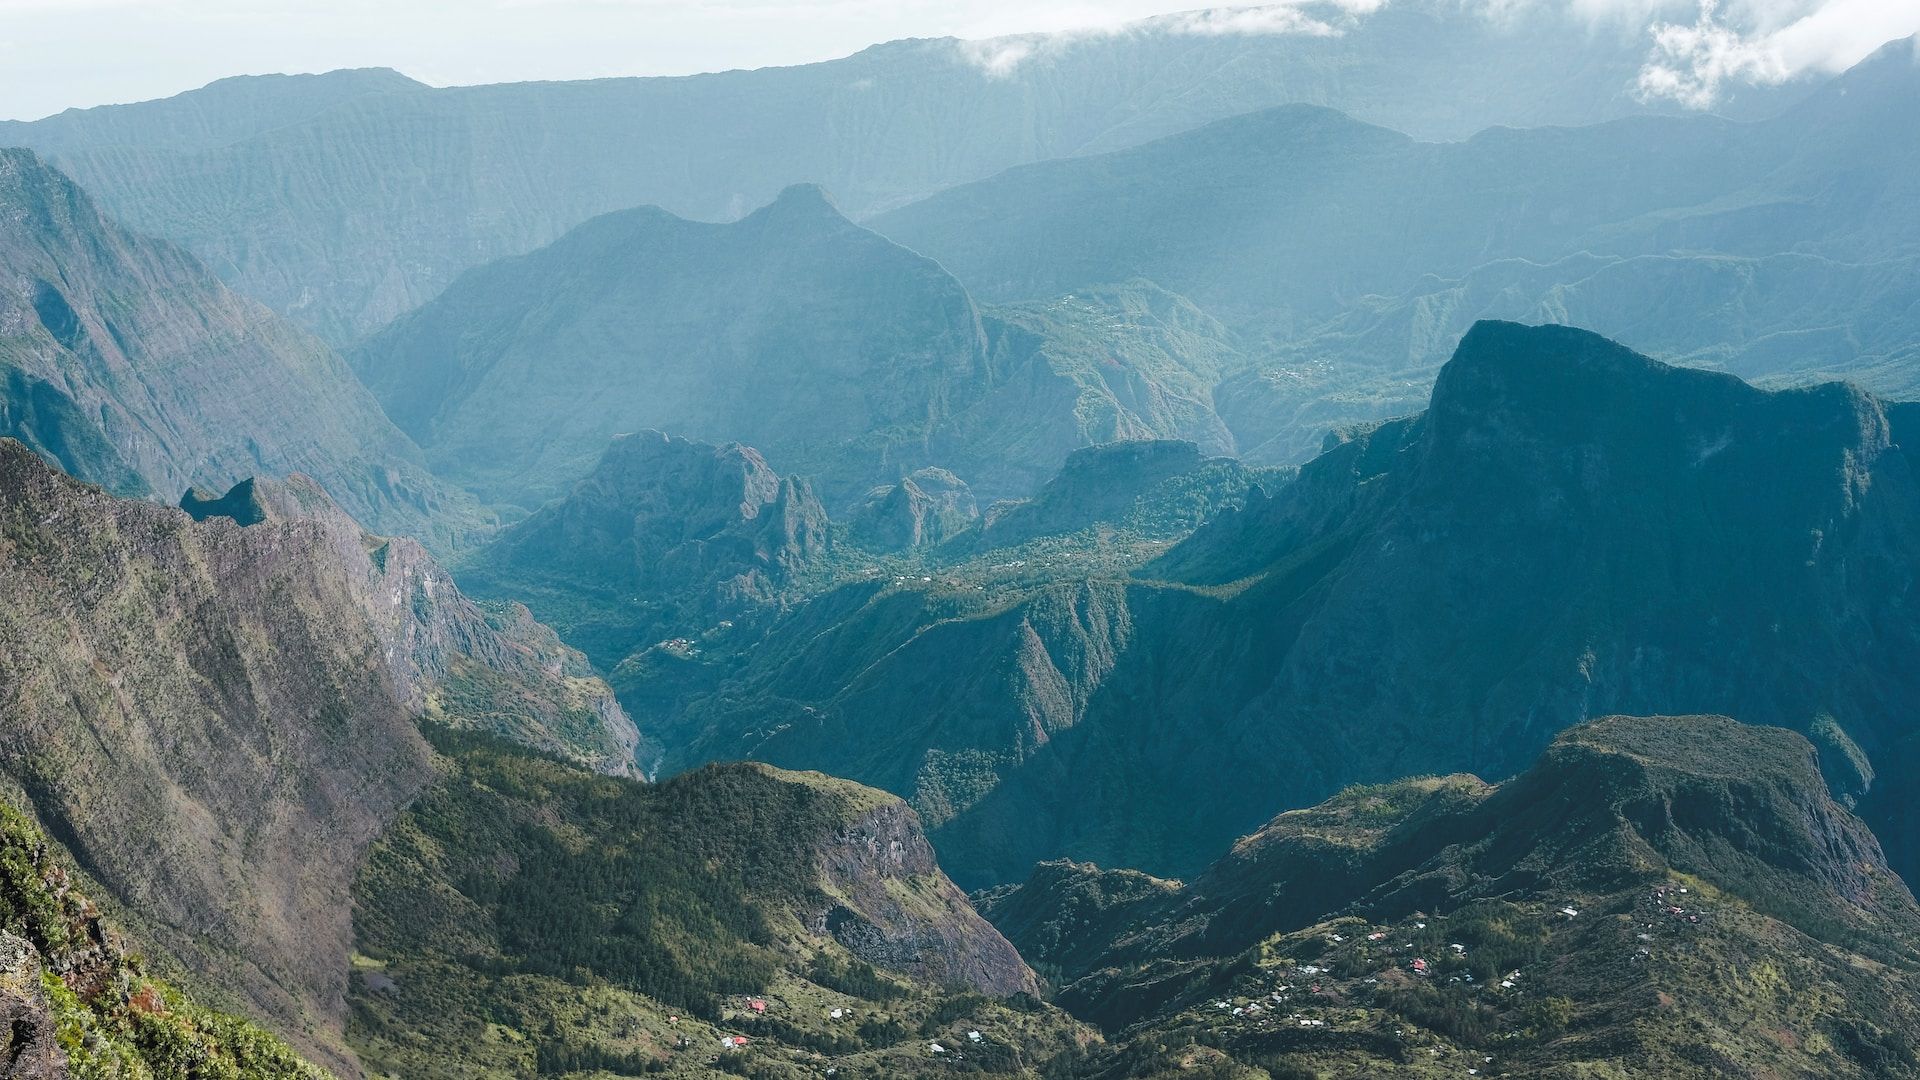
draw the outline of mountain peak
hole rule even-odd
[[[22,147],[0,147],[0,200],[12,207],[26,207],[29,211],[65,203],[69,210],[61,216],[63,220],[79,210],[89,215],[95,214],[91,200],[72,180],[31,149]],[[45,223],[30,217],[10,217],[0,220],[0,241],[4,241],[6,233],[14,230],[4,228],[10,221],[14,228],[40,226]]]
[[[214,80],[201,88],[203,90],[255,86],[305,84],[333,84],[361,90],[396,89],[429,89],[426,85],[390,67],[373,66],[353,68],[344,68],[312,73],[270,73],[235,75]]]
[[[1670,374],[1679,380],[1739,384],[1732,376],[1672,368],[1591,331],[1558,324],[1529,325],[1501,320],[1479,320],[1466,333],[1436,381],[1432,402],[1435,408],[1450,407],[1487,392],[1489,380],[1501,380],[1504,390],[1550,392],[1561,384],[1570,390],[1575,382],[1620,384]]]
[[[619,211],[578,227],[548,246],[470,274],[427,305],[403,317],[360,347],[354,361],[391,418],[419,440],[436,471],[490,499],[532,508],[564,494],[619,431],[660,428],[747,443],[814,477],[836,505],[852,501],[906,457],[925,457],[933,431],[992,391],[993,369],[981,316],[965,288],[939,265],[844,218],[818,186],[798,185],[744,219],[725,224],[685,220],[661,210]],[[572,418],[558,429],[527,405],[534,400]],[[577,346],[555,350],[559,338]]]
[[[1887,425],[1880,403],[1856,386],[1837,382],[1784,391],[1761,390],[1730,374],[1667,365],[1594,333],[1562,325],[1531,326],[1490,320],[1474,324],[1437,378],[1426,420],[1428,451],[1456,464],[1488,453],[1544,453],[1548,447],[1587,446],[1606,453],[1606,476],[1641,475],[1647,470],[1774,456],[1780,469],[1792,469],[1838,449],[1869,458],[1888,444]]]
[[[1488,819],[1520,823],[1532,816],[1541,829],[1535,841],[1545,847],[1549,836],[1561,838],[1563,859],[1583,850],[1570,839],[1611,837],[1589,853],[1610,852],[1618,859],[1579,867],[1580,872],[1639,872],[1638,859],[1629,853],[1643,844],[1680,871],[1719,877],[1723,886],[1763,905],[1778,904],[1760,882],[1784,878],[1801,882],[1795,906],[1831,894],[1855,904],[1874,905],[1884,883],[1895,882],[1876,838],[1832,800],[1814,748],[1802,735],[1782,728],[1743,724],[1723,716],[1610,716],[1563,731],[1535,766],[1486,803]],[[1912,900],[1899,890],[1903,908],[1912,909]]]
[[[637,647],[707,627],[779,595],[790,577],[825,554],[828,544],[827,514],[806,480],[780,477],[757,450],[736,442],[717,445],[649,430],[615,437],[592,472],[566,495],[505,530],[470,571],[477,586],[505,596],[526,595],[526,582],[649,597],[649,602],[606,622],[585,645],[590,658],[611,665]]]
[[[824,218],[839,221],[847,220],[824,188],[816,183],[796,183],[786,187],[770,203],[749,216],[763,220],[803,220]]]

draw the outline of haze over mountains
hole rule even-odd
[[[700,224],[650,210],[596,218],[540,252],[469,273],[440,297],[376,335],[352,354],[354,368],[439,471],[493,503],[535,508],[582,477],[614,434],[665,427],[703,440],[745,442],[818,479],[828,503],[842,506],[873,485],[930,464],[960,469],[982,497],[1025,495],[1077,447],[1121,438],[1191,436],[1225,452],[1233,441],[1207,401],[1226,345],[1225,330],[1177,298],[1140,282],[1048,304],[984,312],[941,267],[846,220],[815,187],[801,186],[731,226]]]
[[[1900,702],[1913,700],[1917,624],[1910,597],[1920,499],[1901,431],[1907,411],[1841,385],[1767,394],[1726,375],[1666,367],[1582,331],[1488,323],[1475,327],[1442,374],[1427,412],[1349,435],[1271,496],[1255,494],[1134,573],[1057,578],[957,612],[942,588],[849,586],[815,601],[755,650],[735,682],[689,706],[708,729],[695,752],[826,770],[910,794],[931,822],[950,869],[970,885],[1004,880],[1049,853],[1181,876],[1259,821],[1267,804],[1312,802],[1348,784],[1433,772],[1512,773],[1562,727],[1607,712],[1675,712],[1711,700],[1755,721],[1808,730],[1823,715],[1874,763],[1903,760],[1914,744]],[[1909,870],[1904,803],[1868,799],[1865,809]],[[1192,778],[1219,774],[1246,781],[1194,787]]]
[[[828,64],[681,78],[519,84],[434,90],[385,70],[231,80],[166,101],[65,113],[33,123],[0,123],[0,143],[42,149],[132,226],[183,243],[239,287],[343,346],[435,295],[466,268],[541,246],[594,215],[651,203],[699,220],[733,220],[797,182],[820,182],[854,215],[886,208],[1026,162],[1121,148],[1263,106],[1309,101],[1428,137],[1461,138],[1487,126],[1586,123],[1645,109],[1627,94],[1645,51],[1629,34],[1583,31],[1557,16],[1464,20],[1443,5],[1405,4],[1381,10],[1340,35],[1210,32],[1172,18],[1108,35],[971,42],[940,40],[892,42]],[[1749,92],[1761,113],[1789,89]],[[1316,13],[1346,23],[1337,9]]]
[[[893,458],[916,456],[945,417],[972,404],[989,384],[988,343],[977,312],[963,289],[938,266],[844,220],[816,188],[800,187],[734,225],[706,225],[643,209],[596,219],[536,254],[469,273],[439,299],[382,332],[355,354],[354,363],[392,417],[428,449],[435,466],[498,501],[536,507],[583,474],[614,434],[668,425],[698,438],[743,440],[835,479],[851,471],[861,489]],[[555,416],[569,417],[559,433],[551,428]]]
[[[1906,276],[1918,242],[1903,206],[1911,202],[1920,69],[1909,41],[1893,43],[1776,117],[1745,124],[1714,117],[1632,118],[1582,128],[1491,129],[1459,143],[1424,143],[1328,110],[1292,106],[1247,114],[1124,151],[1022,167],[874,218],[875,229],[938,260],[987,302],[1041,297],[1142,277],[1191,300],[1241,335],[1246,368],[1222,387],[1245,405],[1222,410],[1243,447],[1271,460],[1302,460],[1328,425],[1407,410],[1467,325],[1483,316],[1572,321],[1674,358],[1709,362],[1747,376],[1864,373],[1884,390],[1903,390],[1898,365],[1884,366],[1888,341],[1909,327],[1909,305],[1873,284]],[[1701,314],[1714,312],[1711,348],[1697,328]]]
[[[0,407],[0,433],[23,440],[74,474],[126,494],[155,494],[169,502],[194,484],[223,489],[258,472],[313,474],[368,524],[429,537],[470,526],[468,500],[442,487],[422,466],[419,453],[389,422],[337,354],[253,302],[231,293],[189,255],[170,245],[129,233],[97,209],[85,193],[27,151],[0,151],[0,251],[10,272],[0,302],[0,357],[7,389]]]
[[[1527,7],[1503,19],[1410,3],[1188,13],[1109,33],[894,42],[827,65],[692,77],[432,89],[385,69],[227,80],[180,97],[1,127],[0,200],[0,1075],[56,1078],[1017,1077],[1032,1080],[1727,1076],[1920,1077],[1920,907],[1920,583],[1920,48],[1896,40],[1847,72],[1737,92],[1713,114],[1642,101],[1630,90],[1647,42]]]

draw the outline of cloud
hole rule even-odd
[[[1776,85],[1810,72],[1834,73],[1856,64],[1886,42],[1920,33],[1920,4],[1909,0],[1757,0],[1723,11],[1717,0],[1701,0],[1693,23],[1656,22],[1651,28],[1654,46],[1635,86],[1643,100],[1669,99],[1696,110],[1712,107],[1732,84]]]
[[[958,48],[963,58],[991,77],[1006,77],[1035,56],[1092,37],[1109,37],[1140,32],[1198,36],[1267,35],[1337,36],[1356,23],[1358,18],[1383,8],[1389,0],[1293,0],[1283,3],[1257,6],[1201,9],[1126,21],[1088,16],[1069,20],[1064,28],[1046,33],[1033,33],[960,41]]]
[[[961,56],[990,77],[1006,77],[1037,57],[1089,37],[1160,32],[1200,36],[1253,35],[1340,36],[1388,5],[1426,5],[1464,17],[1504,22],[1539,13],[1646,37],[1649,53],[1631,88],[1644,101],[1668,100],[1696,110],[1712,107],[1737,85],[1774,85],[1811,73],[1835,73],[1855,64],[1888,41],[1920,33],[1920,0],[1288,0],[1259,6],[1210,8],[1125,21],[1108,10],[1076,4],[1038,4],[1027,9],[1027,17],[1052,22],[1053,32],[984,37],[959,43]]]
[[[1240,34],[1305,34],[1311,36],[1335,36],[1339,31],[1332,23],[1309,14],[1302,7],[1279,6],[1247,9],[1214,9],[1178,14],[1151,21],[1152,25],[1166,32],[1204,36],[1218,36]]]
[[[1004,38],[960,42],[959,47],[962,57],[991,77],[1000,78],[1010,75],[1034,53],[1041,39],[1035,35],[1026,37]]]

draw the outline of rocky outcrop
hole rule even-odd
[[[1199,470],[1207,461],[1196,444],[1178,440],[1138,440],[1087,447],[1070,453],[1060,472],[1029,500],[998,503],[989,508],[980,526],[980,544],[991,547],[1015,545],[1037,536],[1074,532],[1100,522],[1117,522],[1124,518],[1137,500],[1161,483]]]
[[[861,959],[880,968],[904,972],[926,984],[940,986],[964,985],[993,996],[1007,996],[1018,992],[1039,993],[1037,979],[1016,950],[974,910],[965,895],[942,873],[916,815],[904,802],[890,800],[858,817],[826,844],[823,857],[825,889],[835,899],[813,924]]]
[[[254,479],[249,478],[236,484],[222,495],[197,488],[191,489],[182,495],[178,507],[196,521],[205,521],[211,518],[224,518],[242,526],[256,525],[267,519],[270,512]]]
[[[30,942],[0,930],[0,1078],[7,1080],[64,1080],[68,1075],[65,1058],[58,1044],[54,1018],[42,981],[42,968],[38,952]]]
[[[829,547],[827,515],[806,480],[778,476],[756,449],[738,444],[714,445],[651,431],[614,438],[591,473],[561,499],[511,527],[467,563],[461,579],[483,595],[526,597],[536,610],[573,629],[572,640],[609,668],[634,648],[677,635],[692,638],[712,625],[780,602],[791,582],[818,562]],[[579,626],[581,606],[592,609],[592,626]]]
[[[915,471],[898,483],[874,488],[848,524],[853,541],[875,551],[895,551],[936,546],[969,528],[979,516],[978,506],[967,484],[945,469],[930,467]]]
[[[379,406],[336,353],[264,308],[227,290],[208,269],[174,246],[130,233],[100,212],[82,190],[26,150],[0,150],[0,261],[10,272],[0,284],[0,436],[16,437],[70,473],[124,495],[164,495],[202,484],[220,491],[249,476],[303,472],[316,478],[356,516],[380,529],[451,544],[478,528],[479,517],[466,496],[442,487],[424,468],[418,449],[384,417]]]
[[[241,997],[301,1046],[347,1072],[354,1069],[341,1049],[350,883],[366,846],[430,778],[427,750],[414,724],[422,712],[564,748],[587,744],[602,763],[626,752],[606,690],[549,638],[494,627],[411,541],[373,542],[310,481],[296,480],[262,499],[269,517],[250,527],[114,497],[61,475],[16,441],[0,440],[0,708],[9,738],[0,741],[0,770],[21,787],[35,812],[121,904],[151,920],[153,940],[214,985]],[[305,504],[332,508],[320,516],[277,516],[271,508]],[[484,679],[493,693],[459,695],[464,680]]]

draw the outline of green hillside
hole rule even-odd
[[[988,895],[984,909],[1042,964],[1059,963],[1063,1005],[1107,1028],[1122,1051],[1087,1062],[1078,1075],[1112,1077],[1211,1075],[1224,1077],[1661,1076],[1899,1077],[1920,1074],[1920,1017],[1906,988],[1920,973],[1920,911],[1864,826],[1829,798],[1809,743],[1790,733],[1706,717],[1609,718],[1569,730],[1525,773],[1497,787],[1460,775],[1352,789],[1317,807],[1280,815],[1188,885],[1136,885],[1088,866],[1044,866],[1027,884]]]
[[[953,1065],[984,1076],[1025,1076],[1085,1036],[1039,1000],[1031,971],[940,872],[909,811],[890,796],[824,777],[746,765],[711,767],[654,787],[586,774],[483,738],[437,734],[439,780],[376,845],[355,887],[357,947],[349,1037],[375,1076],[419,1077],[640,1075],[806,1077],[831,1067],[844,1077],[910,1076],[939,1064],[928,1044],[950,1046]],[[745,1047],[721,1049],[720,1039],[737,1037]]]

